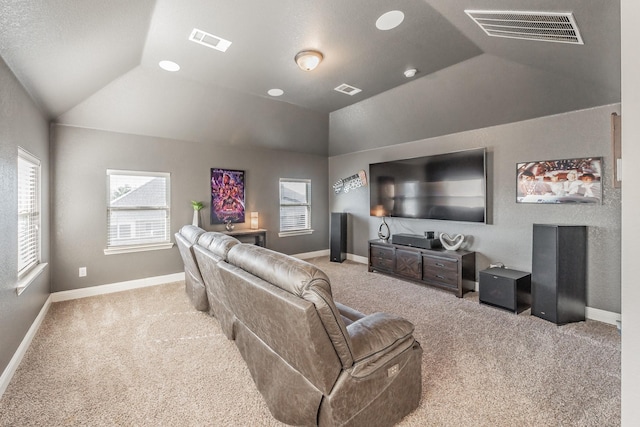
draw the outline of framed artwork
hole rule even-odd
[[[517,199],[517,203],[551,203],[556,204],[579,203],[602,203],[602,158],[577,158],[560,160],[525,162],[517,163]]]
[[[243,223],[245,220],[245,182],[244,171],[215,168],[211,168],[211,224],[224,224],[228,222],[235,223]]]

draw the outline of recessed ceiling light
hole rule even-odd
[[[376,27],[380,30],[389,30],[394,28],[398,26],[403,22],[404,18],[404,13],[398,10],[394,10],[386,13],[382,15],[377,19],[376,23]]]
[[[159,62],[159,66],[163,69],[167,71],[174,72],[180,70],[180,66],[176,63],[172,61],[167,60],[163,60]]]
[[[415,76],[417,72],[417,69],[411,68],[413,69],[407,69],[404,73],[405,77],[410,78]]]
[[[284,92],[282,89],[274,88],[269,90],[268,91],[267,93],[271,96],[276,97],[280,96],[284,94]]]

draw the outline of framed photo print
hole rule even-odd
[[[245,180],[244,171],[215,168],[211,168],[211,224],[224,224],[228,222],[235,223],[243,223],[245,220]]]
[[[602,203],[602,158],[577,158],[558,160],[527,162],[517,163],[517,199],[517,203],[551,203],[556,204],[579,203]]]

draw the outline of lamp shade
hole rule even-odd
[[[384,217],[386,216],[386,212],[383,206],[384,205],[376,205],[376,207],[372,210],[372,214],[377,217]]]
[[[258,229],[259,227],[259,213],[257,212],[251,212],[250,215],[250,228],[253,229]]]
[[[300,68],[305,71],[310,71],[316,68],[322,60],[323,56],[320,52],[311,50],[299,52],[295,57],[295,61]]]

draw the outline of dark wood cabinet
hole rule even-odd
[[[397,245],[379,240],[370,240],[369,245],[369,270],[392,275],[397,277],[432,286],[455,293],[457,297],[462,297],[464,293],[474,289],[476,269],[475,264],[475,252],[462,250],[456,251],[449,251],[442,249],[426,249]]]
[[[531,311],[533,315],[560,325],[585,320],[586,292],[586,255],[587,233],[586,226],[533,224],[532,291],[532,302]]]

